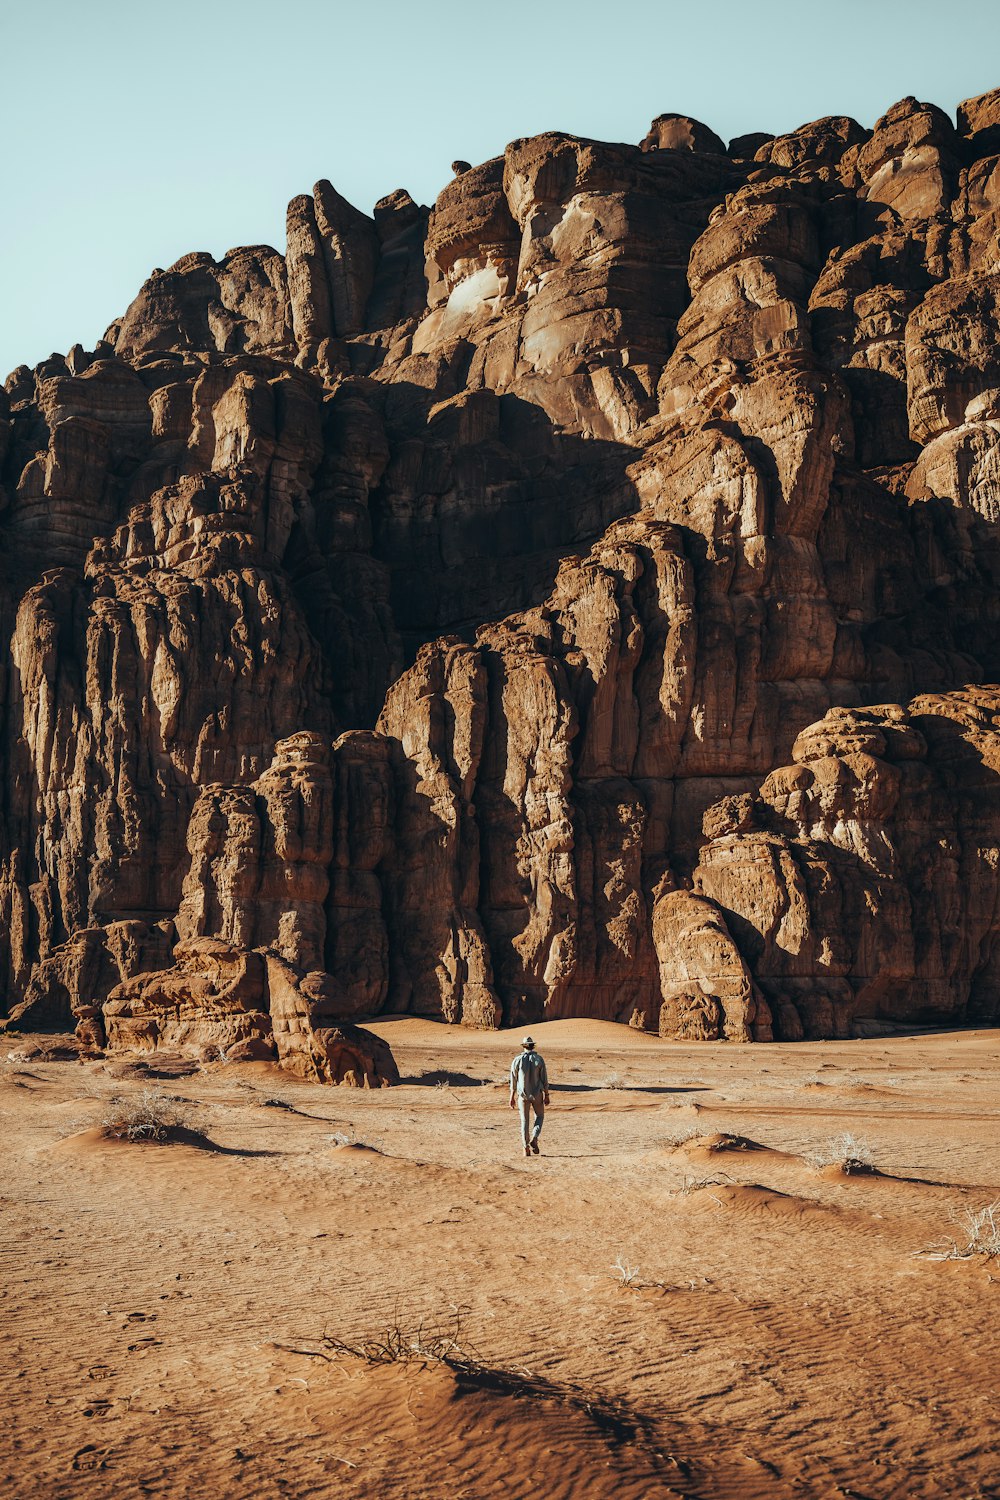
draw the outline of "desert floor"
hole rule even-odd
[[[1000,1258],[933,1259],[933,1250],[963,1238],[960,1215],[1000,1199],[1000,1032],[944,1033],[855,1042],[742,1047],[668,1043],[601,1022],[550,1022],[534,1030],[554,1082],[539,1158],[523,1159],[504,1077],[517,1040],[401,1018],[372,1027],[390,1041],[405,1083],[376,1093],[301,1084],[264,1065],[185,1072],[168,1060],[49,1060],[21,1038],[0,1038],[2,1301],[0,1494],[14,1497],[234,1497],[575,1497],[1000,1497],[998,1325]],[[108,1139],[99,1128],[111,1098],[147,1088],[180,1100],[193,1135],[177,1144],[128,1144]],[[869,1144],[878,1175],[849,1175],[813,1164],[846,1132]],[[426,1353],[383,1365],[335,1346],[388,1338]]]

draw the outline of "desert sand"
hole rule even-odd
[[[753,1047],[675,1044],[599,1021],[550,1022],[534,1029],[554,1081],[540,1158],[522,1158],[504,1076],[518,1038],[399,1017],[373,1027],[392,1044],[404,1083],[381,1091],[338,1089],[288,1079],[266,1064],[171,1069],[170,1060],[47,1059],[27,1039],[7,1038],[0,1087],[5,1162],[2,1186],[3,1333],[0,1483],[5,1498],[266,1497],[691,1497],[986,1497],[1000,1494],[996,1428],[998,1260],[934,1258],[962,1234],[956,1216],[1000,1198],[996,1032],[936,1033],[851,1042]],[[176,1101],[191,1134],[166,1144],[112,1141],[100,1127],[111,1098],[154,1088]],[[877,1172],[858,1176],[815,1164],[845,1132],[869,1147]],[[428,1352],[384,1365],[337,1347],[388,1336]]]

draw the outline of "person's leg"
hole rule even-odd
[[[536,1145],[541,1132],[544,1120],[544,1097],[539,1095],[532,1101],[532,1105],[535,1116],[535,1121],[531,1136],[531,1144]]]
[[[520,1117],[522,1141],[526,1151],[529,1147],[529,1129],[531,1100],[523,1097],[518,1097],[517,1102]]]

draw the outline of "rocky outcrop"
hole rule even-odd
[[[719,905],[688,889],[665,891],[654,905],[653,934],[659,962],[659,981],[662,998],[658,1029],[661,1035],[682,1040],[772,1040],[771,1012],[728,929]]]
[[[218,264],[207,252],[188,253],[167,270],[155,270],[118,325],[114,343],[116,355],[131,362],[161,351],[175,352],[215,350],[223,354],[274,352],[288,356],[293,346],[285,258],[268,245],[231,249]]]
[[[979,690],[917,697],[909,705],[834,711],[795,740],[792,763],[769,774],[739,827],[713,829],[694,873],[694,888],[721,912],[770,1006],[777,1037],[856,1036],[885,1022],[963,1020],[996,1025],[1000,1012],[996,978],[1000,955],[997,921],[1000,896],[1000,690]]]
[[[189,818],[187,837],[190,860],[175,924],[181,941],[212,935],[242,949],[268,948],[304,973],[323,970],[325,930],[324,904],[329,882],[328,874],[333,852],[333,795],[328,754],[321,736],[302,733],[278,742],[271,766],[250,786],[209,785],[203,788]]]
[[[287,224],[287,261],[288,297],[299,361],[329,369],[332,357],[329,346],[332,341],[343,340],[364,331],[366,305],[373,288],[379,250],[375,223],[348,203],[326,180],[317,183],[311,196],[299,196],[289,205]]]
[[[400,1080],[388,1045],[364,1028],[333,1023],[321,987],[298,983],[295,973],[278,959],[212,939],[177,944],[170,969],[136,977],[114,988],[102,1009],[108,1048],[147,1052],[160,1047],[194,1053],[206,1061],[273,1061],[307,1080],[366,1088],[388,1086]]]
[[[844,116],[724,142],[699,121],[662,113],[635,147],[548,132],[478,165],[462,161],[430,209],[399,188],[364,215],[324,181],[289,205],[286,246],[190,255],[152,276],[98,346],[13,372],[0,411],[0,626],[3,632],[0,960],[10,1021],[78,1027],[89,1045],[179,1047],[269,1058],[326,1081],[391,1079],[391,1062],[351,1026],[399,1010],[482,1027],[588,1014],[680,1036],[746,1040],[831,1035],[914,1020],[991,1019],[995,937],[993,761],[1000,581],[1000,113],[996,91],[961,105],[957,122],[909,97],[867,129]]]
[[[642,151],[679,150],[725,153],[725,146],[719,137],[708,127],[699,121],[683,116],[666,113],[655,118],[641,145]]]
[[[845,161],[845,177],[854,170],[861,179],[863,195],[872,204],[887,206],[903,220],[929,221],[947,210],[956,191],[959,163],[959,144],[951,120],[937,107],[908,97],[895,105],[878,121],[869,139],[855,149]]]

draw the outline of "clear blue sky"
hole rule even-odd
[[[658,0],[412,0],[0,0],[0,134],[4,175],[0,231],[0,374],[80,342],[89,347],[127,305],[151,269],[203,248],[218,256],[236,244],[266,242],[283,249],[285,203],[324,175],[366,212],[384,194],[403,185],[420,201],[433,202],[456,157],[484,161],[516,137],[554,128],[612,140],[639,141],[653,115],[670,109],[700,117],[725,138],[754,128],[780,132],[827,113],[852,114],[868,125],[905,93],[932,100],[952,113],[959,100],[1000,84],[1000,6],[985,0]]]

